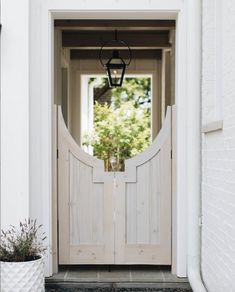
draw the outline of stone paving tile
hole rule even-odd
[[[163,275],[165,283],[166,282],[188,282],[188,279],[186,278],[180,278],[175,275],[174,275],[168,270],[162,270]]]
[[[102,288],[103,289],[107,289],[107,290],[113,287],[113,283],[108,283],[90,282],[74,282],[70,281],[72,282],[66,282],[50,283],[46,283],[46,288],[49,289],[56,289],[60,288],[67,289],[94,289],[93,290]]]
[[[130,281],[130,271],[114,271],[110,272],[106,271],[107,272],[100,272],[98,273],[99,277],[99,281],[102,282],[115,282]]]
[[[152,289],[183,289],[187,290],[188,288],[191,292],[189,283],[173,283],[155,282],[154,283],[148,282],[138,282],[140,283],[134,282],[130,283],[116,283],[115,284],[117,288],[140,289],[147,289],[145,288]]]
[[[75,280],[81,282],[87,282],[98,281],[98,272],[96,271],[68,271],[68,272],[64,280],[67,281]]]
[[[60,272],[45,280],[47,283],[66,282],[81,282],[89,283],[87,282],[105,283],[134,282],[140,283],[143,282],[149,283],[153,282],[158,283],[187,283],[189,279],[185,278],[179,278],[171,274],[170,267],[160,266],[100,266],[65,266],[60,268]]]
[[[131,267],[127,265],[108,265],[110,266],[106,266],[106,270],[109,271],[130,271],[131,269]]]
[[[158,292],[192,292],[188,283],[167,283],[161,282],[157,283],[143,282],[109,282],[111,283],[95,282],[97,283],[91,282],[82,283],[74,282],[60,282],[56,283],[46,283],[46,292],[99,292],[103,291],[110,292],[130,292],[128,291],[139,292],[149,291]]]
[[[149,282],[162,281],[164,280],[162,271],[150,271],[141,270],[137,271],[131,271],[131,280],[134,281],[144,281]]]
[[[60,271],[52,276],[52,277],[46,279],[50,281],[53,280],[64,280],[66,276],[67,272],[67,270],[62,270],[64,271]]]
[[[188,289],[172,288],[174,289],[168,288],[159,288],[161,289],[155,288],[131,288],[116,288],[112,287],[114,288],[72,288],[57,288],[53,289],[53,288],[46,289],[46,292],[138,292],[148,291],[155,292],[188,292],[193,291]]]

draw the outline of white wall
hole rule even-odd
[[[205,283],[209,292],[216,292],[235,291],[235,175],[235,29],[235,0],[208,0],[203,2],[203,62],[202,103],[202,118],[204,129],[213,128],[218,131],[203,133],[202,156],[203,169],[202,180],[202,210],[203,214],[202,237],[202,272]],[[223,122],[223,129],[219,129],[221,126],[221,119]]]
[[[29,26],[29,5],[28,0],[17,1],[11,0],[1,0],[1,21],[2,25],[1,38],[1,222],[3,228],[10,224],[19,225],[19,220],[23,220],[29,216],[29,119],[29,68],[29,36],[28,32]]]

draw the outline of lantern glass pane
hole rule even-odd
[[[122,82],[125,71],[125,64],[116,64],[111,63],[107,64],[108,75],[109,77],[109,82],[111,87],[120,86],[122,85]]]
[[[115,85],[120,85],[122,78],[123,72],[123,68],[121,69],[113,68],[115,69],[111,69],[111,81],[113,82],[110,82],[114,85],[117,84]]]

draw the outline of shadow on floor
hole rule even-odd
[[[169,266],[111,266],[94,265],[90,266],[85,265],[81,266],[61,266],[58,273],[49,278],[46,279],[46,292],[101,292],[105,291],[110,292],[124,292],[128,291],[139,292],[143,291],[162,292],[185,292],[192,291],[187,278],[179,278],[171,274],[171,267]]]
[[[172,288],[164,288],[166,289],[156,288],[57,288],[59,289],[53,288],[46,288],[46,292],[105,292],[103,291],[108,292],[142,292],[148,291],[157,292],[189,292],[193,291],[190,289]]]

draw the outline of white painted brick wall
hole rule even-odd
[[[202,272],[204,280],[209,292],[235,292],[235,0],[203,0],[203,70],[202,93],[202,118],[203,124],[223,118],[223,130],[211,133],[203,134],[202,147],[202,162],[203,166],[202,181],[202,208],[203,216],[202,239]],[[218,35],[218,21],[216,29],[216,11],[215,6],[216,2],[222,4],[222,9],[217,10],[217,18],[221,12],[222,19],[222,35],[221,44],[222,50],[218,46],[216,39]],[[218,70],[217,64],[218,60],[218,49],[222,52],[222,70]],[[216,99],[217,83],[221,82],[222,92]]]

